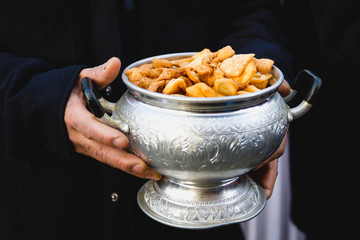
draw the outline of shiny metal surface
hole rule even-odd
[[[152,218],[167,225],[186,228],[207,228],[235,222],[245,221],[257,215],[265,205],[266,197],[262,188],[249,178],[245,174],[268,158],[276,151],[285,135],[289,122],[307,111],[306,107],[300,106],[294,109],[290,109],[281,96],[277,93],[277,89],[283,81],[283,74],[275,66],[272,71],[275,80],[272,86],[258,92],[244,95],[213,98],[194,98],[161,94],[152,92],[138,87],[129,82],[125,74],[121,76],[129,89],[115,105],[102,102],[106,108],[112,110],[112,117],[106,116],[102,119],[108,124],[121,130],[128,136],[130,144],[129,150],[144,160],[153,168],[166,177],[166,180],[150,181],[141,188],[138,195],[138,202],[143,211]],[[189,56],[194,53],[155,56],[159,58],[176,58]],[[127,67],[126,69],[151,61],[152,57],[137,62]]]
[[[129,140],[132,151],[148,163],[161,174],[179,181],[198,183],[211,183],[235,177],[246,173],[272,155],[279,146],[286,132],[288,121],[288,108],[280,96],[276,93],[267,101],[259,105],[234,111],[207,113],[201,113],[182,111],[163,108],[144,103],[136,99],[130,92],[128,92],[119,100],[112,118],[118,118],[117,114],[127,121],[129,129]]]
[[[168,179],[157,181],[150,181],[142,187],[138,193],[138,203],[142,210],[150,217],[164,224],[181,228],[196,229],[209,228],[249,220],[261,212],[265,206],[266,200],[266,195],[263,189],[257,186],[255,182],[245,174],[243,176],[226,181],[218,185],[203,185],[197,186],[178,183]]]

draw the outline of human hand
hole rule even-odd
[[[263,187],[265,191],[268,200],[271,197],[274,187],[278,173],[278,158],[284,154],[287,138],[287,133],[286,133],[279,147],[272,156],[265,161],[261,164],[254,168],[249,174],[250,178],[251,177]],[[278,89],[279,94],[283,97],[287,96],[290,92],[290,86],[286,80],[282,84]]]
[[[279,147],[272,156],[265,161],[261,164],[256,167],[250,172],[249,171],[248,175],[263,187],[265,191],[268,200],[271,196],[275,185],[276,179],[278,175],[278,159],[284,154],[287,138],[287,134],[285,134],[285,136],[282,141],[282,142]]]
[[[94,83],[98,89],[102,89],[112,82],[116,77],[120,70],[121,63],[118,58],[113,57],[104,64],[96,67],[83,69],[80,73],[77,81],[69,97],[65,111],[64,119],[70,140],[74,146],[76,152],[92,157],[97,160],[113,167],[121,170],[138,177],[159,180],[161,175],[149,167],[145,162],[135,155],[130,153],[125,150],[128,145],[128,139],[123,133],[97,120],[94,115],[87,110],[80,84],[82,78],[89,77]]]
[[[277,90],[279,94],[283,97],[285,97],[290,94],[291,90],[291,88],[289,84],[285,79],[282,84],[279,86],[278,90]]]

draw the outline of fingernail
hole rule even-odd
[[[268,200],[271,196],[272,195],[272,191],[268,189],[264,189],[264,190],[266,194]]]
[[[150,171],[152,172],[148,177],[149,179],[156,180],[160,180],[162,177],[163,176],[159,173],[155,171]]]
[[[146,171],[145,170],[140,164],[136,164],[132,169],[132,171],[136,173],[142,174]]]
[[[110,59],[105,63],[103,65],[103,70],[107,70],[106,69],[111,59]]]
[[[137,164],[133,167],[132,171],[137,173],[139,174],[143,174],[147,172],[148,172],[148,175],[146,177],[149,179],[156,180],[160,180],[162,177],[162,175],[148,167],[145,168],[139,164]]]
[[[115,147],[123,149],[127,147],[127,143],[123,140],[124,139],[119,137],[117,138],[113,141],[113,144]]]

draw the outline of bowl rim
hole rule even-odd
[[[180,53],[174,53],[164,54],[148,57],[134,62],[126,67],[123,71],[121,76],[124,83],[133,95],[137,98],[149,104],[179,109],[183,110],[185,105],[191,105],[195,111],[201,110],[193,107],[198,105],[201,109],[205,106],[216,105],[244,105],[246,106],[255,105],[273,95],[285,79],[284,78],[283,73],[274,64],[272,72],[276,80],[274,84],[256,92],[246,94],[220,97],[193,97],[173,95],[169,95],[148,90],[135,85],[128,79],[125,73],[128,69],[139,66],[143,64],[152,62],[153,57],[154,58],[178,59],[191,56],[198,52],[182,52]],[[177,107],[172,106],[175,104],[180,105]]]

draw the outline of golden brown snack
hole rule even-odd
[[[202,83],[198,83],[190,87],[186,88],[186,96],[191,97],[206,97],[203,93],[201,87],[198,86],[198,84],[204,84]]]
[[[269,72],[271,69],[274,63],[274,61],[270,59],[262,58],[261,59],[257,59],[256,61],[256,65],[257,71],[264,74]]]
[[[193,62],[193,58],[191,57],[189,58],[185,58],[177,60],[172,60],[171,63],[173,66],[180,67],[186,67],[192,60]]]
[[[196,68],[195,67],[202,64],[206,64],[210,63],[213,58],[214,54],[208,49],[206,48],[200,52],[193,55],[193,59],[190,63],[185,66],[190,67]]]
[[[195,83],[200,83],[199,75],[194,71],[193,71],[191,67],[187,67],[186,69],[186,73],[189,79]]]
[[[250,84],[255,86],[260,89],[265,89],[268,84],[269,80],[272,76],[272,74],[268,73],[262,74],[258,72],[252,77],[252,78],[249,83]]]
[[[241,95],[250,93],[250,92],[242,90],[241,90],[237,92],[237,95]]]
[[[199,76],[200,80],[208,85],[212,87],[217,79],[222,78],[224,78],[224,73],[219,69],[221,68],[217,68],[211,73],[213,74],[207,75]]]
[[[237,84],[240,89],[244,89],[249,83],[253,76],[255,75],[256,71],[256,67],[255,62],[251,59],[249,63],[246,65],[244,70],[240,76],[235,76],[231,78],[237,83]]]
[[[164,69],[160,75],[159,74],[158,80],[169,80],[175,78],[177,78],[183,75],[186,75],[186,70],[183,68],[164,68]]]
[[[159,77],[163,70],[164,69],[150,69],[146,67],[140,67],[138,68],[133,68],[126,71],[126,74],[131,82],[133,82],[140,81],[142,77],[143,79],[144,77],[147,78],[154,79]]]
[[[195,68],[195,71],[201,76],[205,76],[209,75],[213,72],[213,68],[205,64],[199,64],[201,65],[197,65]]]
[[[216,52],[216,56],[215,58],[220,62],[235,55],[235,51],[233,50],[231,46],[227,46],[221,49]]]
[[[166,83],[166,81],[165,80],[161,80],[159,81],[151,81],[151,82],[148,88],[147,89],[151,91],[156,92],[161,91],[161,89],[163,89]]]
[[[228,96],[248,93],[258,91],[265,88],[269,85],[273,85],[274,78],[272,78],[271,70],[274,64],[273,60],[264,58],[256,59],[254,54],[241,54],[235,55],[235,51],[229,45],[215,52],[212,52],[206,48],[190,57],[174,60],[153,58],[151,63],[147,63],[135,68],[133,68],[125,71],[129,81],[138,86],[149,90],[166,94],[170,94],[183,95],[195,97],[207,97]]]
[[[248,85],[244,90],[244,91],[251,92],[255,92],[261,90],[259,89],[253,85]]]
[[[171,68],[173,66],[171,62],[169,60],[165,59],[161,59],[153,58],[153,60],[152,61],[155,68]]]
[[[223,96],[215,91],[215,90],[204,83],[199,83],[187,88],[186,89],[186,96],[193,97],[214,97]]]
[[[184,81],[186,85],[186,87],[189,87],[194,85],[194,83],[187,77],[183,76],[179,77],[182,78]]]
[[[214,84],[214,90],[215,90],[219,93],[226,96],[236,95],[237,93],[238,87],[236,83],[231,79],[227,78],[219,78],[221,79],[217,79]]]
[[[147,63],[149,64],[144,64],[140,66],[139,67],[139,68],[154,69],[155,67],[153,63]]]
[[[187,86],[183,78],[179,77],[180,78],[172,79],[170,80],[165,87],[162,92],[162,93],[167,94],[173,94],[178,93],[185,92]]]
[[[224,73],[226,78],[227,77],[239,77],[243,72],[247,65],[252,61],[255,54],[239,54],[225,60],[220,64],[220,68]]]

